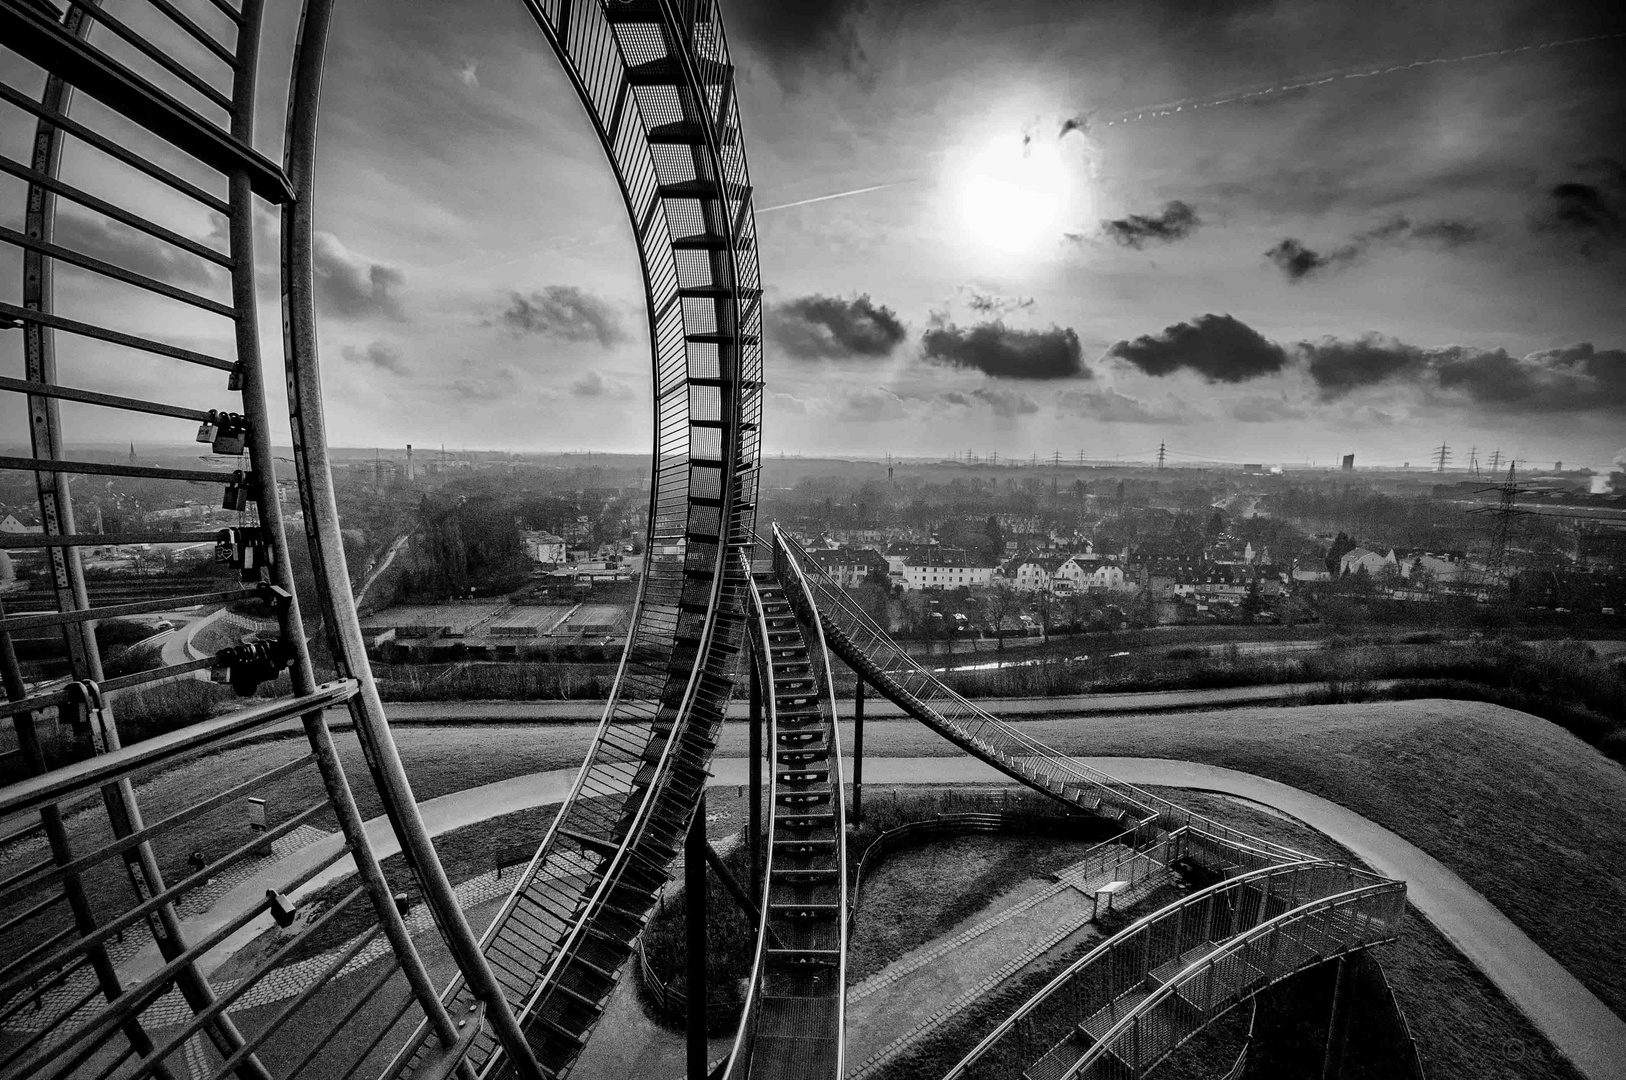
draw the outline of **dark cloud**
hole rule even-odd
[[[313,261],[315,293],[318,304],[325,314],[346,318],[363,318],[375,316],[403,317],[398,292],[405,279],[401,270],[376,263],[371,263],[349,251],[333,233],[318,231],[313,236]]]
[[[949,404],[970,408],[985,408],[991,410],[995,416],[1005,419],[1034,414],[1039,411],[1039,405],[1026,395],[1008,390],[980,387],[967,391],[950,391],[941,395],[941,400]]]
[[[1584,255],[1597,257],[1618,246],[1626,233],[1626,168],[1612,159],[1602,158],[1577,165],[1577,173],[1582,178],[1559,183],[1547,189],[1541,206],[1532,217],[1531,224],[1535,231],[1554,235],[1569,242]]]
[[[982,315],[1000,315],[1033,307],[1036,300],[1032,297],[1011,297],[971,290],[966,303],[973,312]]]
[[[1474,223],[1456,219],[1441,219],[1419,223],[1401,215],[1371,229],[1356,234],[1346,242],[1324,253],[1311,249],[1296,238],[1285,238],[1263,253],[1290,281],[1297,282],[1323,271],[1343,268],[1362,260],[1375,248],[1385,246],[1403,246],[1418,243],[1442,250],[1452,250],[1478,241],[1484,237],[1484,230]]]
[[[570,342],[595,341],[606,349],[627,338],[619,317],[607,302],[575,286],[554,285],[526,296],[518,292],[511,293],[510,305],[501,315],[502,323],[514,332],[540,335]]]
[[[1443,401],[1470,404],[1500,412],[1567,412],[1626,410],[1626,350],[1601,350],[1586,342],[1516,357],[1505,351],[1456,345],[1427,349],[1372,335],[1351,343],[1328,338],[1316,343],[1301,343],[1297,348],[1322,399],[1339,398],[1359,388],[1388,384],[1412,385]]]
[[[1331,400],[1344,396],[1359,388],[1376,384],[1403,375],[1415,375],[1426,366],[1423,349],[1370,333],[1358,340],[1341,340],[1329,337],[1316,343],[1302,342],[1296,347],[1322,399]]]
[[[1064,119],[1059,130],[1058,139],[1063,138],[1073,131],[1077,131],[1083,135],[1089,135],[1092,117],[1090,113]]]
[[[55,222],[54,241],[63,246],[134,272],[177,286],[200,288],[208,286],[216,279],[216,267],[199,257],[116,221],[81,217],[63,213]],[[218,268],[223,280],[225,268]]]
[[[1196,372],[1208,381],[1237,383],[1279,371],[1288,363],[1287,351],[1230,315],[1204,314],[1191,321],[1168,326],[1159,336],[1144,335],[1132,341],[1119,341],[1108,349],[1109,355],[1125,360],[1150,376],[1165,376],[1184,368]]]
[[[1191,206],[1179,199],[1167,203],[1159,214],[1152,216],[1133,214],[1121,219],[1107,220],[1101,223],[1101,232],[1119,245],[1139,249],[1149,242],[1169,243],[1186,238],[1202,223]]]
[[[867,294],[848,299],[814,294],[774,305],[770,313],[769,329],[783,354],[805,360],[861,357],[878,358],[890,354],[907,336],[906,328],[891,309],[873,303]]]
[[[921,340],[926,359],[935,363],[979,370],[992,377],[1041,380],[1090,377],[1090,372],[1083,366],[1080,342],[1074,330],[1054,326],[1047,330],[1021,330],[1008,328],[999,320],[962,329],[950,323],[938,323],[924,333]]]
[[[787,3],[763,3],[758,0],[742,0],[728,5],[727,20],[731,41],[744,43],[773,63],[776,77],[782,78],[800,68],[840,69],[864,75],[869,65],[858,35],[857,20],[868,6],[868,0],[797,0]]]
[[[357,365],[368,366],[400,375],[408,374],[408,369],[398,349],[383,341],[375,341],[363,348],[347,345],[342,348],[341,353],[345,359]]]

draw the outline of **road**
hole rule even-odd
[[[394,540],[383,556],[365,575],[362,581],[355,591],[354,603],[357,608],[361,607],[370,588],[389,567],[411,536],[411,531],[402,534]]]
[[[1589,1080],[1626,1080],[1626,1024],[1485,898],[1437,860],[1403,838],[1342,807],[1304,791],[1250,774],[1188,761],[1151,758],[1081,757],[1072,759],[1128,782],[1208,790],[1247,799],[1299,819],[1348,849],[1382,875],[1407,881],[1409,901],[1479,968]],[[515,811],[558,803],[568,794],[576,769],[537,773],[424,801],[420,810],[430,835],[438,835]],[[284,890],[296,876],[332,856],[343,844],[335,833],[250,878],[185,925],[188,938],[195,941],[227,922],[233,913],[262,900],[268,887]],[[1003,774],[975,758],[865,758],[866,782],[874,784],[928,784],[1009,781]],[[271,925],[269,916],[260,916],[200,960],[206,975]],[[739,757],[713,760],[712,786],[738,786],[747,783],[747,761]],[[381,816],[366,823],[367,832],[380,860],[400,850],[388,821]],[[296,897],[355,871],[352,860],[343,857],[292,894]],[[153,945],[120,969],[129,976],[150,974],[163,964]]]

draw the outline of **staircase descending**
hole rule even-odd
[[[831,650],[904,711],[968,752],[1036,790],[1071,807],[1116,820],[1126,827],[1139,827],[1143,843],[1188,824],[1209,836],[1284,859],[1301,858],[1303,853],[1239,832],[1067,757],[979,707],[947,687],[930,668],[913,658],[851,600],[842,587],[812,560],[796,541],[775,527],[773,537],[782,576],[788,574],[801,582]]]
[[[755,636],[762,662],[768,741],[774,759],[767,793],[770,807],[762,917],[750,994],[726,1076],[733,1078],[832,1078],[843,1076],[843,1029],[847,903],[841,758],[823,640],[808,641],[781,584],[770,567],[755,571],[751,589]]]

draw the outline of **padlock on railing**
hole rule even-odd
[[[294,651],[281,640],[246,643],[221,649],[214,655],[211,673],[213,681],[231,685],[238,696],[245,697],[253,695],[261,684],[275,680],[291,662]]]
[[[227,413],[220,416],[217,432],[213,441],[213,453],[234,455],[242,453],[246,445],[247,423],[244,417],[235,413]]]
[[[250,526],[224,529],[217,532],[214,561],[234,566],[241,571],[241,580],[245,582],[261,581],[261,571],[274,564],[274,550],[264,529]]]
[[[244,470],[234,470],[224,489],[222,506],[225,510],[242,512],[246,510],[252,495]]]
[[[196,441],[200,443],[211,443],[215,440],[218,426],[219,414],[217,410],[209,410],[207,417],[201,424],[196,435]]]
[[[229,370],[228,379],[228,391],[233,392],[241,392],[243,388],[244,375],[242,362],[238,362]]]

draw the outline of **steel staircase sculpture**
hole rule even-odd
[[[725,1076],[731,1078],[841,1077],[844,1073],[845,961],[848,913],[845,820],[840,751],[827,654],[820,636],[809,641],[771,564],[754,572],[751,584],[752,636],[760,659],[768,746],[773,757],[766,794],[769,808],[761,918],[748,997]]]
[[[226,1076],[555,1077],[567,1074],[597,1019],[691,824],[749,634],[763,659],[773,759],[767,868],[752,988],[728,1075],[841,1077],[847,906],[841,762],[828,658],[832,650],[918,720],[1018,780],[1071,807],[1117,819],[1136,846],[1136,872],[1146,882],[1185,858],[1224,880],[1108,941],[1032,1009],[1066,1008],[1079,1033],[1031,1050],[1059,1076],[1140,1074],[1188,1033],[1247,994],[1316,960],[1388,939],[1398,925],[1404,891],[1238,832],[1066,758],[955,694],[879,629],[787,536],[774,531],[771,567],[751,568],[762,402],[761,280],[733,69],[715,0],[525,0],[585,107],[623,195],[647,290],[656,417],[649,532],[632,627],[609,704],[568,799],[484,937],[471,931],[426,831],[369,668],[351,593],[329,463],[315,314],[314,212],[318,101],[335,0],[305,0],[295,47],[285,130],[256,134],[264,0],[131,0],[114,13],[88,0],[0,0],[0,42],[14,82],[0,84],[0,105],[34,126],[28,161],[0,157],[0,169],[27,188],[21,229],[0,228],[0,244],[21,253],[21,295],[0,301],[0,333],[21,333],[24,377],[0,379],[29,415],[30,455],[0,457],[0,468],[33,474],[44,531],[0,537],[0,546],[44,551],[51,592],[0,614],[0,667],[24,778],[0,790],[0,1025],[17,1035],[0,1058],[5,1076]],[[251,599],[276,611],[275,644],[109,678],[96,648],[96,620]],[[255,221],[278,217],[285,359],[297,489],[315,595],[296,590],[271,435],[256,299]],[[97,532],[76,523],[70,483],[78,475],[169,483],[179,499],[206,484],[238,521],[225,533]],[[82,547],[188,540],[214,544],[239,580],[189,592],[100,590],[85,578]],[[300,720],[309,753],[227,786],[202,787],[148,822],[135,783],[289,719]],[[222,715],[123,747],[115,714],[122,694],[209,669],[243,688],[281,688]],[[71,458],[72,439],[118,413],[196,425],[218,468],[176,468]],[[458,975],[435,987],[367,837],[356,791],[380,804]],[[342,834],[332,852],[200,930],[186,919],[216,898],[209,882],[272,872],[255,860],[318,824]],[[313,983],[244,1032],[235,1019],[296,952],[365,908],[364,928],[332,953]],[[310,795],[225,851],[175,851],[191,822],[299,783]],[[58,208],[139,237],[192,268],[166,279],[97,252],[91,229],[57,229]],[[290,928],[262,960],[227,983],[212,981],[211,955],[268,925]],[[89,384],[104,371],[137,362],[163,366],[164,401],[135,398]],[[69,677],[60,685],[26,685],[12,640],[45,634]],[[357,885],[318,914],[301,911],[299,890],[349,857]],[[89,739],[88,759],[51,768],[41,734],[54,711]],[[347,707],[367,769],[344,770],[323,710]],[[317,991],[366,958],[335,1016],[313,1015]],[[217,320],[220,349],[199,348],[174,313]],[[319,673],[307,641],[314,604],[332,665]],[[1109,961],[1117,981],[1089,997]],[[102,304],[99,289],[120,289],[126,304]]]
[[[650,303],[658,423],[649,543],[629,641],[598,735],[565,806],[481,944],[543,1076],[564,1073],[582,1048],[663,885],[694,811],[738,668],[746,588],[740,575],[727,570],[752,538],[761,402],[760,296],[750,198],[728,52],[714,3],[664,0],[531,1],[526,7],[570,74],[616,173],[639,244]],[[477,1038],[468,1060],[478,1076],[500,1075],[507,1047],[493,1034]],[[480,999],[476,989],[460,981],[444,997],[454,1016]],[[405,1055],[397,1075],[417,1076],[420,1050]],[[426,1025],[414,1041],[428,1047]]]
[[[1071,1080],[1075,1077],[1139,1078],[1187,1038],[1245,998],[1315,963],[1390,941],[1398,934],[1405,908],[1405,886],[1235,830],[1069,759],[952,691],[894,641],[788,536],[773,530],[779,579],[806,600],[797,613],[820,626],[831,650],[905,712],[972,754],[1036,790],[1073,807],[1114,819],[1127,828],[1129,842],[1168,880],[1182,863],[1220,880],[1149,915],[1094,948],[1003,1023],[949,1073],[949,1079],[1022,1076],[1025,1080]]]

